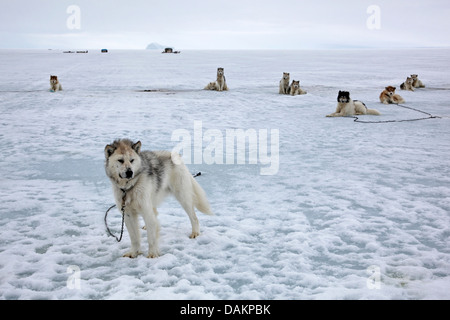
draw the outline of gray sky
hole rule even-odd
[[[150,43],[155,42],[180,49],[307,49],[324,48],[435,47],[450,46],[450,0],[429,0],[425,1],[409,0],[345,0],[341,1],[321,0],[312,1],[294,0],[218,0],[165,0],[161,1],[145,0],[0,0],[0,48],[36,48],[83,49],[96,48],[125,49],[143,49]],[[79,17],[72,11],[66,12],[71,5],[79,7]]]

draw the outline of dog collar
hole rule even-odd
[[[120,188],[120,189],[124,194],[128,192],[134,188],[135,186],[135,184],[132,184],[129,188],[125,187],[126,188]],[[128,182],[127,183],[128,185]]]

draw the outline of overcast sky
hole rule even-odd
[[[143,49],[149,44],[154,42],[180,49],[283,49],[412,47],[450,47],[450,0],[429,0],[425,1],[409,0],[345,0],[341,1],[321,0],[312,1],[294,0],[161,0],[0,0],[0,48],[29,48],[90,49],[99,48],[122,49]]]

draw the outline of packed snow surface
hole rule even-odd
[[[148,51],[111,51],[104,55],[97,50],[84,54],[70,54],[55,50],[35,51],[0,50],[0,134],[3,154],[0,158],[0,297],[4,299],[450,299],[450,68],[450,49],[403,50],[255,51],[183,51],[177,55]],[[104,172],[104,146],[119,137],[142,141],[143,150],[174,149],[181,141],[174,132],[189,134],[192,139],[191,159],[187,150],[182,151],[192,173],[203,172],[197,179],[206,192],[215,216],[198,215],[202,234],[196,239],[188,239],[191,229],[188,217],[172,197],[159,208],[161,257],[148,260],[144,254],[135,259],[121,258],[130,246],[127,230],[121,243],[105,233],[104,213],[114,202],[111,185]],[[352,97],[381,112],[382,116],[359,116],[362,121],[404,120],[429,117],[417,111],[379,103],[379,93],[390,84],[407,100],[404,105],[441,117],[418,121],[375,123],[357,123],[351,118],[327,118],[336,108],[338,90],[350,91]],[[241,149],[228,146],[227,131],[240,130],[258,135],[257,150],[249,141],[244,147],[245,163],[236,163]],[[280,95],[277,88],[283,72],[287,72],[309,93],[301,96]],[[201,90],[210,82],[215,80],[217,67],[224,67],[229,92]],[[399,85],[415,72],[427,87],[413,92],[401,91]],[[120,212],[113,208],[108,217],[109,228],[119,235],[121,221]],[[50,74],[58,76],[64,91],[49,92]],[[142,251],[147,251],[146,233],[142,231]],[[259,153],[266,146],[271,163]],[[270,175],[261,173],[272,165]]]

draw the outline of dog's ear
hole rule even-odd
[[[132,149],[138,154],[140,153],[141,147],[141,143],[139,140],[138,142],[132,145]]]
[[[107,159],[115,152],[116,148],[110,145],[106,145],[106,146],[104,150],[105,154],[105,158]]]

